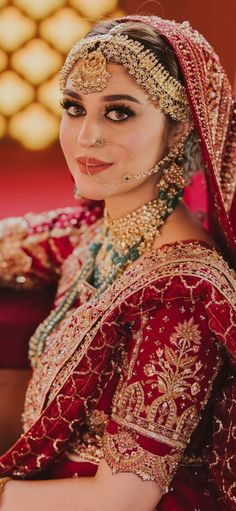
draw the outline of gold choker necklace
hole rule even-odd
[[[164,221],[163,215],[166,211],[166,204],[158,199],[155,199],[143,205],[119,219],[111,219],[106,209],[104,213],[104,227],[105,233],[111,243],[119,255],[124,255],[129,249],[131,247],[138,244],[140,253],[145,251],[151,249],[155,238],[159,234],[159,230]]]
[[[159,192],[159,197],[141,206],[136,210],[119,219],[115,220],[110,219],[108,212],[105,209],[104,226],[90,246],[88,250],[89,251],[88,258],[81,270],[68,290],[59,306],[51,312],[51,313],[37,329],[34,335],[30,338],[29,350],[32,366],[36,367],[39,359],[45,348],[45,344],[48,337],[56,326],[64,317],[74,304],[82,281],[88,279],[93,271],[93,284],[97,291],[92,299],[97,299],[107,288],[118,277],[124,272],[128,265],[136,260],[146,251],[152,249],[155,237],[159,235],[161,227],[175,208],[183,194],[183,190],[179,187],[182,183],[175,178],[170,184],[168,180],[164,180]]]

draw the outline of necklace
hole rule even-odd
[[[123,272],[127,265],[133,262],[145,252],[151,249],[155,239],[160,233],[160,228],[176,206],[180,197],[182,196],[182,191],[179,190],[171,199],[163,196],[163,200],[155,199],[143,205],[136,210],[119,219],[115,220],[110,219],[108,212],[105,209],[104,216],[103,239],[101,247],[97,254],[96,259],[93,278],[93,284],[97,289],[105,282],[110,283],[110,275],[118,276]]]
[[[107,212],[105,212],[104,224],[95,239],[89,247],[89,255],[85,263],[61,302],[38,327],[29,342],[29,356],[31,361],[32,367],[37,367],[39,359],[45,348],[46,341],[48,337],[73,306],[79,292],[80,285],[83,280],[88,280],[93,272],[93,285],[97,289],[92,299],[96,301],[99,297],[115,279],[121,275],[129,264],[137,259],[147,250],[151,249],[156,236],[160,234],[160,228],[175,208],[180,198],[183,194],[182,189],[178,189],[174,195],[163,194],[159,193],[159,198],[145,204],[136,210],[117,220],[111,220]]]

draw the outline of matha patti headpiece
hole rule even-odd
[[[67,57],[65,63],[60,72],[60,90],[64,90],[67,79],[75,64],[78,64],[75,71],[72,75],[72,83],[77,90],[85,94],[102,91],[106,87],[110,74],[106,69],[107,62],[114,62],[122,65],[135,80],[151,97],[154,102],[158,102],[159,107],[172,118],[179,121],[184,121],[189,119],[190,113],[188,99],[183,85],[171,75],[159,61],[150,49],[146,49],[142,43],[133,40],[126,35],[112,33],[113,28],[108,34],[88,37],[83,39],[74,45]]]

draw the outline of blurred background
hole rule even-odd
[[[83,36],[98,19],[118,17],[124,14],[139,13],[154,14],[179,21],[189,20],[191,25],[203,33],[219,54],[233,87],[235,82],[236,56],[236,33],[235,29],[236,11],[236,0],[191,0],[169,0],[151,1],[127,0],[0,0],[0,193],[0,217],[21,215],[28,211],[41,211],[74,204],[73,187],[58,141],[58,131],[61,113],[58,88],[58,72],[72,44]]]

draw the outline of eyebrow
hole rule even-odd
[[[105,101],[110,101],[127,100],[136,103],[141,104],[140,101],[133,97],[129,95],[125,94],[114,94],[112,95],[107,95],[102,97],[102,100]],[[76,99],[82,100],[82,96],[79,94],[69,89],[65,89],[63,94],[67,94]]]

